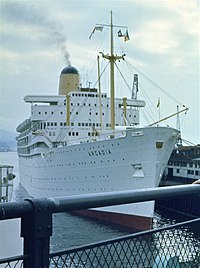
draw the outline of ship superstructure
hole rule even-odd
[[[31,105],[31,116],[16,128],[19,133],[17,138],[20,169],[20,179],[22,184],[31,196],[38,197],[44,197],[78,195],[93,193],[124,191],[132,189],[141,189],[158,186],[170,155],[179,135],[178,131],[169,127],[139,127],[140,117],[140,109],[145,106],[145,101],[135,98],[116,98],[114,92],[114,61],[122,57],[115,56],[112,48],[113,34],[112,13],[111,16],[111,54],[102,56],[109,60],[111,65],[110,71],[111,91],[110,97],[95,88],[85,88],[81,87],[79,74],[76,68],[72,66],[65,67],[61,72],[58,95],[52,96],[27,96],[23,99]],[[136,229],[146,229],[150,228],[154,211],[154,201],[135,204],[110,207],[88,210],[81,213],[101,219],[106,219],[113,223]]]

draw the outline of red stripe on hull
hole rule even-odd
[[[107,224],[111,224],[116,226],[122,229],[130,231],[141,231],[148,230],[152,228],[152,223],[153,219],[151,218],[136,215],[120,214],[121,213],[106,212],[94,210],[79,210],[81,211],[76,211],[73,213],[80,215],[86,216],[86,217],[98,220]]]

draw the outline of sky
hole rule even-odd
[[[96,30],[90,40],[89,37],[96,24],[109,24],[111,9],[113,13],[113,24],[119,26],[127,26],[130,40],[126,42],[116,36],[119,29],[124,33],[126,29],[122,27],[114,27],[115,41],[115,53],[126,53],[126,59],[122,68],[125,72],[125,79],[131,89],[133,81],[133,73],[139,73],[139,80],[140,88],[137,97],[141,99],[146,98],[147,104],[146,110],[141,113],[143,125],[152,123],[150,115],[146,118],[145,113],[150,114],[151,109],[155,121],[177,111],[177,104],[180,110],[185,106],[189,108],[187,114],[181,113],[180,118],[182,138],[195,144],[200,143],[200,96],[199,63],[199,31],[200,27],[199,14],[200,8],[198,0],[117,0],[88,1],[80,0],[42,0],[24,0],[19,1],[11,0],[0,0],[0,128],[9,131],[15,131],[18,124],[30,116],[30,106],[22,100],[25,95],[54,95],[58,94],[59,76],[61,71],[66,65],[70,64],[78,68],[83,86],[94,85],[97,79],[96,55],[101,51],[107,54],[109,47],[109,27],[104,27],[102,32]],[[132,89],[124,90],[123,78],[115,72],[120,82],[116,82],[116,96],[122,97],[126,94],[130,98]],[[109,94],[109,90],[106,86],[107,77],[102,80],[103,90]],[[177,118],[167,123],[175,127]],[[102,70],[106,64],[104,59],[101,64]],[[160,106],[156,108],[159,98]]]

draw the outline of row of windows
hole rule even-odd
[[[46,127],[56,127],[58,125],[57,122],[45,122],[43,123],[39,123],[38,127],[41,129],[46,129]],[[81,124],[79,121],[78,126],[89,127],[87,126],[92,127],[90,126],[96,127],[100,127],[100,123],[86,123],[82,122]],[[66,122],[60,122],[60,126],[65,126],[67,125]],[[106,127],[111,127],[111,125],[112,124],[108,123],[107,122]],[[74,126],[74,122],[72,122],[71,121],[70,126]]]
[[[193,175],[198,176],[199,175],[200,177],[200,171],[194,170],[187,170],[187,174],[189,175]],[[176,173],[179,174],[180,174],[180,169],[176,169]]]
[[[88,93],[89,94],[85,93],[72,93],[72,96],[79,97],[99,97],[99,95],[98,94],[94,94]],[[101,94],[102,99],[103,98],[106,98],[106,94]]]
[[[36,189],[43,190],[54,191],[59,192],[57,191],[65,192],[63,191],[68,192],[74,192],[72,193],[79,191],[79,192],[82,191],[80,192],[90,191],[88,192],[95,191],[112,191],[115,189],[111,188],[97,188],[99,189],[95,188],[86,188],[78,189],[80,188],[76,189],[78,188],[74,189],[65,189],[65,190],[62,188],[49,188],[43,187],[39,186],[41,187],[35,187]]]
[[[116,165],[118,161],[114,159],[109,159],[105,160],[95,161],[85,162],[81,162],[75,163],[75,162],[63,164],[52,165],[54,164],[44,165],[38,166],[38,168],[43,168],[48,167],[52,168],[68,166],[70,167],[74,167],[84,165],[82,166],[87,165],[99,165],[100,163],[102,164],[113,163],[113,165]],[[99,175],[99,177],[104,178],[106,178],[106,176],[102,174],[103,175]],[[47,158],[47,162],[50,162],[52,161],[49,161]],[[122,158],[123,161],[126,161],[124,160],[126,159]],[[95,176],[92,177],[95,178]]]
[[[49,112],[45,111],[44,114],[47,115],[48,113]],[[38,113],[39,115],[42,114],[40,110]],[[51,112],[52,116],[54,113],[52,110]],[[63,114],[63,111],[61,111],[60,114]],[[32,114],[33,114],[33,113],[32,112]]]
[[[196,175],[196,176],[200,175],[200,171],[188,170],[187,169],[187,174]]]
[[[75,105],[80,106],[80,103],[74,103],[76,104]],[[97,107],[97,104],[95,102],[94,106]],[[86,103],[83,103],[83,106],[86,106]],[[88,106],[91,106],[91,103],[89,103]],[[106,107],[109,107],[109,104],[107,104]],[[71,104],[72,107],[74,104],[72,103]],[[100,105],[103,107],[103,104]]]
[[[53,115],[55,113],[53,111],[49,112],[45,111],[44,113],[45,115],[49,114]],[[40,111],[38,111],[38,114],[40,115],[43,113]],[[78,103],[75,105],[79,106],[80,106],[80,103]],[[86,103],[83,103],[83,106],[86,106]],[[60,114],[63,114],[63,111],[60,111]],[[95,102],[94,106],[96,107],[97,105]],[[89,103],[88,106],[91,106],[91,103]],[[109,107],[109,104],[107,104],[106,107]],[[72,107],[74,104],[72,103],[71,104]],[[103,107],[103,104],[100,105]]]
[[[68,135],[71,136],[77,136],[80,134],[77,132],[68,132]],[[96,132],[88,132],[88,136],[98,136],[98,133]],[[49,132],[49,136],[55,136],[56,135],[55,132]]]
[[[68,135],[71,136],[77,136],[80,134],[77,132],[68,132]],[[88,136],[98,136],[98,133],[96,132],[88,132]],[[55,132],[49,132],[49,136],[55,136]]]
[[[196,163],[189,163],[189,164],[186,162],[173,162],[169,161],[168,164],[174,166],[188,167],[188,166],[192,168],[194,168],[192,167],[196,168],[200,167],[200,165],[199,165]]]
[[[58,177],[60,178],[54,177],[41,177],[40,179],[40,177],[33,179],[36,181],[60,181],[73,180],[88,179],[109,178],[109,175],[105,174],[107,175],[97,175],[87,176],[83,177],[83,175],[81,178],[77,176],[75,177],[72,176],[68,177]],[[80,166],[80,163],[79,164]]]

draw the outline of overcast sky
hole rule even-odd
[[[94,72],[96,68],[96,54],[99,50],[106,52],[107,46],[103,47],[108,39],[108,29],[104,28],[102,32],[95,32],[90,40],[89,37],[96,23],[109,23],[111,9],[113,13],[114,24],[127,26],[130,40],[126,42],[121,39],[116,39],[115,52],[126,53],[129,70],[123,67],[126,72],[126,79],[130,86],[132,85],[133,70],[131,64],[143,74],[151,79],[169,94],[172,98],[171,102],[166,100],[163,93],[153,89],[152,84],[148,84],[148,80],[143,77],[139,78],[141,82],[141,91],[139,97],[153,98],[152,103],[156,108],[156,103],[159,97],[161,99],[159,113],[166,117],[166,112],[175,113],[177,105],[190,107],[187,115],[181,116],[181,128],[183,138],[196,144],[200,142],[200,93],[199,70],[199,0],[150,0],[114,1],[110,0],[98,1],[59,0],[55,1],[45,0],[28,1],[0,0],[0,116],[0,128],[11,131],[15,131],[17,125],[30,116],[30,106],[23,101],[24,95],[39,94],[57,95],[59,75],[64,66],[70,63],[79,70],[83,84],[87,85],[88,81],[95,83],[96,79]],[[131,93],[124,90],[122,94],[116,87],[116,95],[123,96],[126,92],[129,98]],[[102,90],[109,94],[108,88]],[[119,28],[115,28],[116,33]]]

